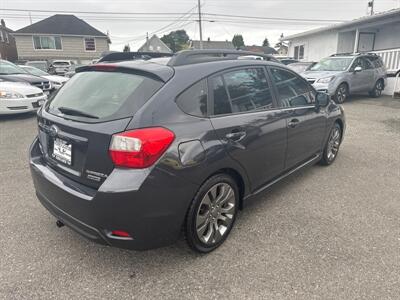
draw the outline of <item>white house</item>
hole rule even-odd
[[[400,9],[394,9],[388,11],[331,26],[316,29],[282,38],[281,41],[288,41],[289,49],[288,55],[304,61],[318,61],[323,58],[338,53],[348,53],[371,52],[381,56],[388,70],[388,85],[384,92],[387,94],[392,94],[395,80],[393,76],[400,70]]]

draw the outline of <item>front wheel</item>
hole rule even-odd
[[[340,84],[335,93],[334,98],[335,102],[339,104],[341,104],[345,102],[347,100],[349,92],[348,90],[348,86],[344,83],[343,83],[341,84]]]
[[[369,92],[369,95],[374,98],[379,98],[382,94],[383,88],[384,90],[384,85],[382,80],[378,80],[375,85],[373,90]]]
[[[333,127],[331,131],[327,142],[324,149],[320,163],[320,164],[325,165],[329,165],[333,163],[337,156],[342,138],[342,131],[340,125],[336,122]]]
[[[200,188],[192,202],[187,215],[184,231],[187,243],[195,252],[206,253],[213,251],[223,243],[229,234],[232,228],[238,211],[239,195],[237,184],[230,176],[223,174],[218,174],[207,180]]]

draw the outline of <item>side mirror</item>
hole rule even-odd
[[[326,107],[330,102],[330,95],[326,93],[322,92],[317,92],[316,99],[316,106],[319,107]]]
[[[361,66],[356,66],[358,67],[355,67],[354,71],[355,73],[360,72],[363,70]]]

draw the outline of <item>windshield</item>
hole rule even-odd
[[[55,62],[54,61],[53,66],[68,66],[71,65],[67,62]]]
[[[9,62],[1,61],[0,62],[0,74],[6,75],[17,74],[26,74],[27,72],[21,68]]]
[[[106,72],[90,71],[78,73],[68,81],[50,102],[48,108],[49,112],[58,115],[62,112],[66,115],[71,115],[78,116],[77,111],[80,117],[91,116],[92,119],[116,119],[131,116],[162,86],[162,82],[140,75],[116,72]]]
[[[312,67],[309,69],[312,71],[343,71],[347,70],[351,63],[353,59],[352,57],[331,57],[323,59]]]
[[[49,75],[49,74],[41,70],[34,67],[21,67],[28,72],[33,75],[40,76],[45,76]]]

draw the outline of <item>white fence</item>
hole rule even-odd
[[[396,73],[399,69],[400,71],[400,48],[396,49],[382,50],[375,51],[371,51],[382,57],[382,59],[386,66],[388,73]]]

